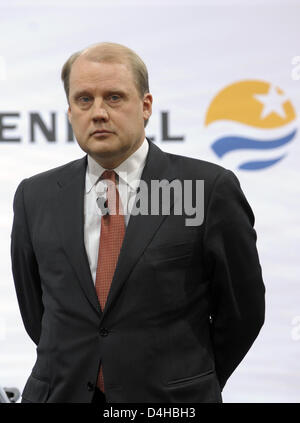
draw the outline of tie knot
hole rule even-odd
[[[113,170],[105,170],[101,176],[100,180],[101,179],[105,179],[110,180],[114,183],[116,183],[116,172]]]

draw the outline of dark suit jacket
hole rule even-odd
[[[257,336],[264,321],[264,287],[256,246],[256,234],[253,228],[254,216],[233,173],[219,166],[199,160],[166,153],[150,142],[148,155],[142,177],[148,183],[153,179],[205,180],[204,221],[201,226],[185,226],[186,215],[137,215],[130,218],[104,312],[100,307],[91,275],[84,243],[84,195],[86,164],[86,156],[60,167],[34,176],[22,181],[15,193],[11,251],[13,275],[21,313],[26,330],[37,346],[37,359],[23,392],[23,402],[91,402],[100,364],[102,361],[107,402],[222,402],[221,391],[230,375],[243,358]]]

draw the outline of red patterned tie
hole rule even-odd
[[[109,180],[107,191],[107,205],[109,210],[109,214],[102,216],[100,240],[95,285],[102,311],[103,311],[110,288],[119,255],[125,232],[125,225],[121,202],[116,184],[116,173],[113,171],[104,171],[101,177],[101,179]],[[100,368],[97,384],[98,388],[104,392],[104,381],[103,377],[102,366]]]

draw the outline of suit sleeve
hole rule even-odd
[[[256,233],[254,229],[254,215],[240,187],[239,181],[233,173],[226,170],[216,181],[208,203],[204,239],[205,263],[211,288],[211,331],[215,357],[216,370],[222,390],[228,378],[244,357],[256,338],[264,322],[265,306],[265,290],[256,245]]]
[[[43,312],[42,293],[40,280],[37,261],[34,253],[29,232],[24,201],[24,187],[27,180],[23,180],[18,187],[15,194],[13,206],[14,212],[14,217],[11,235],[11,250],[12,270],[17,297],[21,314],[26,331],[35,344],[38,344],[41,331],[41,323]]]

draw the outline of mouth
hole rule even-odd
[[[112,132],[107,130],[103,130],[105,129],[101,130],[96,130],[91,133],[92,137],[94,135],[99,135],[97,136],[112,134]]]

